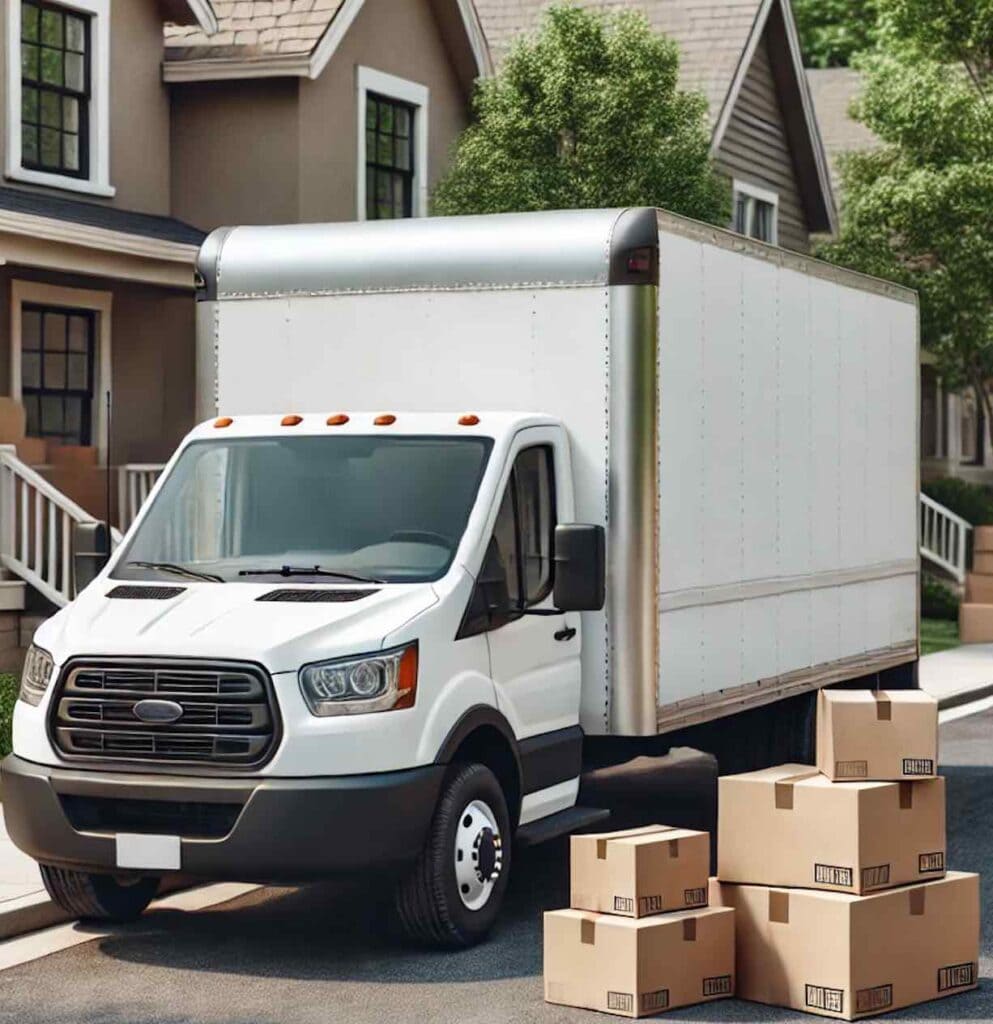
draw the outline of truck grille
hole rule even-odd
[[[272,755],[278,736],[278,716],[269,678],[261,668],[241,663],[129,663],[71,663],[63,673],[52,701],[51,733],[56,748],[69,760],[132,761],[170,765],[214,765],[233,768],[258,767]],[[134,709],[143,701],[169,702],[177,716],[174,721],[143,721]]]

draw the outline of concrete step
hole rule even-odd
[[[993,643],[993,604],[968,602],[959,605],[959,634],[961,643],[965,644],[984,643]]]

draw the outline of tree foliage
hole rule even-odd
[[[907,284],[921,293],[922,343],[938,357],[939,371],[948,387],[974,387],[993,431],[989,383],[993,378],[993,108],[990,97],[993,80],[990,63],[992,0],[879,0],[882,27],[878,49],[854,60],[864,76],[864,91],[852,112],[880,138],[879,150],[849,155],[842,165],[843,201],[841,237],[820,251],[828,259]]]
[[[873,47],[877,32],[877,0],[793,0],[793,9],[804,52],[805,66],[819,68],[848,66],[854,54]]]
[[[474,101],[475,119],[458,140],[450,172],[434,191],[433,210],[441,215],[529,210],[654,205],[718,224],[728,219],[730,200],[728,183],[715,172],[709,154],[710,135],[704,96],[678,90],[677,81],[679,56],[675,42],[653,33],[645,17],[629,12],[607,16],[561,4],[548,10],[536,35],[517,42],[497,75],[480,83]]]

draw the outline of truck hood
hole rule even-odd
[[[232,583],[224,584],[178,582],[179,595],[167,600],[107,596],[120,586],[117,581],[100,578],[39,629],[35,642],[50,651],[58,663],[79,655],[231,658],[259,662],[272,673],[294,671],[309,661],[379,650],[385,637],[438,602],[437,594],[429,584],[388,585],[365,588],[333,587],[284,587],[277,584]],[[259,600],[264,594],[284,589],[305,591],[326,590],[341,594],[373,591],[360,599],[313,602]],[[140,592],[139,585],[120,587],[125,593]]]

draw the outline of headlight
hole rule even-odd
[[[22,672],[19,698],[28,704],[35,706],[39,705],[50,683],[54,667],[53,658],[46,651],[32,644],[27,651]]]
[[[299,677],[302,693],[312,713],[317,716],[329,716],[375,712],[413,707],[416,695],[418,651],[416,643],[381,653],[309,664],[300,669]]]

